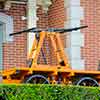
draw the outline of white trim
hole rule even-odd
[[[81,47],[84,46],[84,37],[82,33],[81,33],[79,29],[77,32],[70,32],[68,36],[66,37],[68,37],[67,41],[68,39],[67,43],[69,43],[68,45],[68,49],[70,61],[71,66],[73,69],[77,69],[81,70],[85,69],[84,66],[84,61],[85,60],[81,59]],[[66,12],[67,19],[65,23],[65,28],[77,27],[81,25],[80,23],[81,22],[79,21],[84,19],[84,13],[83,9],[84,10],[80,5],[80,0],[65,0],[65,4]]]
[[[38,21],[37,14],[37,0],[28,0],[28,28],[36,27],[37,25],[37,19]],[[34,38],[34,34],[33,33],[29,33],[27,36],[28,42],[27,40],[28,50],[28,54],[29,54],[32,47],[33,42]]]
[[[65,7],[76,6],[80,6],[80,0],[64,0],[64,5]]]
[[[71,5],[68,9],[67,7],[67,13],[66,13],[68,16],[68,18],[66,19],[71,20],[78,20],[76,19],[82,20],[84,16],[82,15],[84,15],[83,11],[84,13],[83,8],[84,7],[76,6]]]
[[[0,22],[1,23],[0,28],[0,32],[1,30],[0,35],[0,70],[4,69],[3,68],[3,49],[2,45],[3,47],[2,41],[3,43],[3,24],[4,23]]]
[[[13,18],[12,17],[0,12],[0,21],[4,23],[5,27],[5,35],[6,37],[3,42],[13,41],[12,40],[14,39],[8,35],[11,33],[13,33]]]
[[[45,13],[47,13],[49,7],[52,3],[51,0],[37,0],[37,5],[41,5]]]
[[[9,1],[7,2],[18,4],[27,4],[27,2],[21,1]]]

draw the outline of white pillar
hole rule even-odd
[[[38,0],[28,0],[28,28],[37,27],[37,2],[36,1]],[[34,34],[33,33],[29,33],[28,36],[28,53],[30,53],[30,50],[32,47],[33,42],[34,38]]]
[[[84,61],[85,60],[81,59],[81,47],[84,46],[84,34],[81,34],[83,33],[79,30],[77,31],[71,32],[67,35],[68,39],[67,43],[68,45],[67,51],[65,52],[69,53],[70,65],[71,63],[72,69],[84,70],[85,69],[84,66]],[[65,28],[69,28],[81,26],[80,20],[82,20],[84,18],[83,9],[80,5],[80,0],[65,0],[65,4],[64,2],[65,5],[64,5],[66,9],[66,13],[67,19],[65,23]]]

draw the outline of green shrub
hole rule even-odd
[[[73,86],[57,85],[31,85],[27,84],[29,85],[24,84],[20,85],[5,85],[1,84],[0,87],[0,100],[100,100],[100,88],[94,87],[83,87]]]

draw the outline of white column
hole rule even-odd
[[[37,0],[28,0],[28,28],[37,27]],[[33,42],[34,38],[34,34],[33,33],[29,33],[28,36],[28,53],[30,53],[30,50],[32,47]]]
[[[78,31],[70,32],[67,36],[68,40],[67,42],[68,46],[67,50],[64,51],[68,53],[69,53],[69,57],[70,63],[72,67],[72,69],[84,70],[84,61],[85,60],[81,59],[81,47],[84,46],[84,34],[82,34],[82,31],[81,33],[79,29]],[[80,5],[80,0],[65,0],[65,5],[64,5],[66,9],[66,13],[67,19],[65,23],[65,28],[68,28],[81,26],[80,21],[81,20],[82,20],[84,16],[83,9]]]

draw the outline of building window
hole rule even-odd
[[[7,15],[3,13],[0,13],[0,22],[4,23],[3,24],[3,28],[4,32],[3,31],[4,35],[3,33],[4,39],[3,37],[3,42],[8,42],[13,40],[13,37],[10,37],[9,34],[12,33],[13,33],[13,18],[12,17]]]

